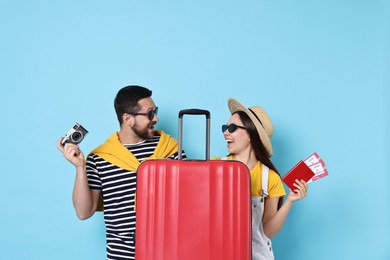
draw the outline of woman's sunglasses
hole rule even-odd
[[[245,129],[245,127],[236,125],[236,124],[233,123],[229,125],[223,124],[222,126],[222,130],[223,134],[227,129],[229,132],[230,133],[232,133],[238,129],[238,128]]]
[[[145,113],[129,113],[127,114],[136,115],[146,115],[151,122],[156,114],[157,116],[158,111],[158,107],[157,107],[153,110],[151,110]]]

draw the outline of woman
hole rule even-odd
[[[282,181],[278,172],[270,159],[272,155],[272,147],[270,139],[273,133],[273,128],[271,120],[263,109],[258,106],[248,108],[235,99],[230,98],[228,101],[228,106],[232,115],[227,124],[222,126],[222,130],[226,141],[229,153],[227,160],[236,160],[246,164],[250,171],[251,179],[252,211],[252,260],[274,259],[271,240],[281,229],[294,202],[307,196],[308,184],[304,181],[296,180],[294,186],[297,188],[290,192],[283,204],[283,196],[286,195]]]

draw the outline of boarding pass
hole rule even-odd
[[[315,152],[306,159],[304,161],[305,163],[314,173],[315,174],[308,182],[314,181],[324,177],[328,175],[328,171],[326,167],[324,162],[319,155]]]

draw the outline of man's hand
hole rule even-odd
[[[61,143],[61,142],[63,138],[60,138],[57,143],[57,148],[62,152],[64,157],[71,163],[77,167],[75,168],[83,167],[85,166],[85,162],[84,155],[80,149],[79,146],[71,143],[66,143],[63,147]]]

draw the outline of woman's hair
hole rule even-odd
[[[258,160],[269,168],[276,172],[279,176],[280,178],[280,175],[278,171],[270,159],[268,153],[266,149],[261,141],[260,137],[256,128],[252,121],[246,113],[242,111],[238,111],[234,114],[238,114],[249,136],[251,141],[251,145],[257,159]],[[280,208],[283,203],[283,198],[281,197],[278,202],[278,209]]]

